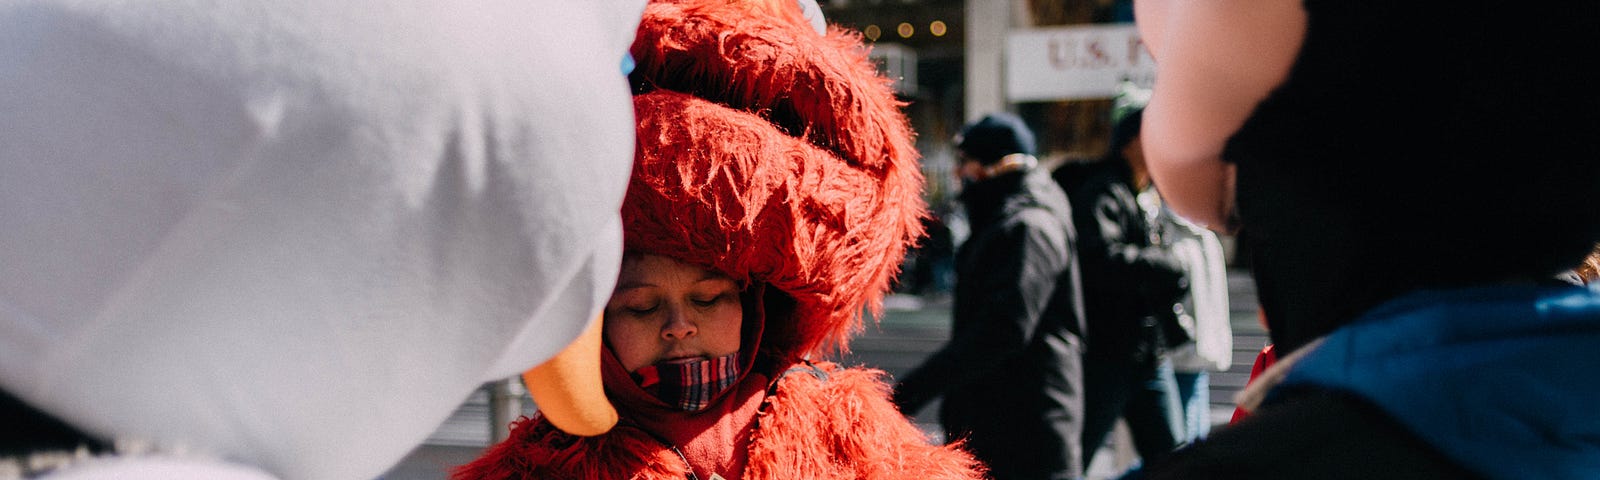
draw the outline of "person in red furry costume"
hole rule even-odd
[[[618,286],[606,308],[602,379],[622,418],[614,430],[591,438],[564,433],[539,416],[517,420],[508,439],[452,473],[455,479],[549,478],[564,479],[977,479],[984,468],[958,445],[936,445],[892,405],[882,371],[808,360],[846,347],[849,336],[861,328],[863,310],[877,313],[908,246],[919,238],[926,208],[911,131],[887,80],[877,74],[858,35],[835,27],[819,34],[791,0],[759,3],[720,0],[655,1],[647,7],[633,49],[637,139],[636,164],[622,210],[626,254]]]

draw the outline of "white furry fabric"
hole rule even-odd
[[[621,65],[643,7],[638,0],[584,1],[192,0],[130,1],[15,0],[0,7],[0,388],[99,437],[134,439],[196,451],[296,480],[374,478],[423,439],[481,382],[515,374],[549,357],[578,334],[609,295],[621,254],[619,210],[633,151],[632,103]]]

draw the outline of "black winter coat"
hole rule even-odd
[[[895,391],[895,401],[909,415],[942,394],[940,417],[948,437],[966,439],[969,450],[988,465],[994,478],[1075,478],[1083,470],[1079,445],[1082,426],[1081,336],[1084,329],[1077,262],[1074,257],[1071,209],[1064,194],[1043,169],[1014,172],[971,185],[963,194],[973,234],[958,249],[951,341],[903,378]]]
[[[1160,356],[1165,342],[1159,319],[1159,315],[1171,315],[1173,306],[1188,288],[1181,262],[1154,241],[1149,220],[1137,202],[1132,185],[1132,174],[1126,162],[1113,159],[1084,164],[1069,164],[1057,170],[1053,176],[1065,190],[1074,208],[1073,221],[1077,230],[1076,252],[1081,263],[1087,338],[1087,354],[1091,357],[1122,361],[1149,362]]]

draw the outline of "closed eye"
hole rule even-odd
[[[702,307],[709,307],[730,299],[732,294],[725,293],[709,298],[692,298],[691,302],[696,305]]]

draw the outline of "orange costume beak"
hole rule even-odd
[[[602,331],[602,318],[597,315],[577,338],[551,359],[525,372],[522,377],[528,391],[542,414],[555,426],[566,432],[581,436],[595,436],[609,431],[618,421],[618,414],[605,395],[602,385],[600,363]]]

